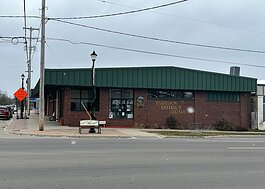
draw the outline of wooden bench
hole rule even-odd
[[[79,134],[82,134],[82,129],[89,129],[94,128],[92,129],[97,129],[98,131],[97,133],[101,134],[101,128],[98,120],[80,120],[79,129]]]

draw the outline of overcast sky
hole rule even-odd
[[[157,9],[130,14],[108,17],[65,21],[118,32],[179,42],[258,51],[262,52],[246,52],[208,48],[152,40],[111,33],[49,20],[46,24],[46,55],[45,68],[91,68],[90,54],[95,50],[98,55],[95,67],[156,66],[163,66],[167,65],[223,73],[229,73],[229,66],[241,66],[241,76],[252,77],[265,80],[265,66],[264,62],[265,54],[265,26],[264,22],[265,14],[265,0],[190,0],[185,2]],[[69,17],[102,15],[146,8],[171,3],[175,0],[151,0],[147,1],[139,0],[108,0],[104,2],[97,0],[46,0],[46,17]],[[12,95],[21,85],[21,74],[27,70],[26,55],[24,43],[14,45],[6,38],[0,38],[0,90]],[[24,36],[24,20],[20,18],[6,18],[0,17],[0,37],[13,37]],[[0,0],[0,16],[23,15],[23,0]],[[35,47],[32,63],[33,74],[32,83],[32,89],[39,78],[40,52],[40,43],[32,40]],[[26,0],[26,14],[32,16],[40,16],[41,0]],[[40,19],[27,18],[27,27],[40,28]],[[73,42],[82,42],[115,47],[109,48],[85,44],[76,44],[50,39],[52,38],[69,40]],[[166,54],[171,56],[156,55],[116,49],[116,47],[148,52]],[[222,62],[195,60],[198,59],[216,60]],[[33,37],[37,37],[39,32],[34,30]],[[186,57],[181,59],[178,55]]]

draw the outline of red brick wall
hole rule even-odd
[[[148,114],[149,104],[147,98],[147,91],[145,90],[135,90],[134,95],[134,124],[139,124],[148,125]],[[140,97],[143,97],[144,99],[143,103],[141,104],[137,103],[137,99]]]
[[[148,108],[149,106],[148,113],[148,122],[150,127],[152,128],[157,126],[161,127],[165,126],[166,119],[170,116],[171,116],[175,117],[177,121],[181,124],[180,126],[185,128],[185,126],[194,121],[194,114],[188,113],[187,109],[190,108],[188,107],[193,108],[194,104],[193,100],[189,101],[185,101],[165,100],[157,100],[151,99],[149,100],[148,101]]]
[[[72,126],[78,126],[80,120],[89,119],[89,117],[85,111],[79,112],[81,111],[71,111],[71,89],[66,87],[64,95],[65,96],[64,103],[64,116],[62,119],[63,125]],[[107,90],[101,89],[100,92],[100,108],[101,112],[95,112],[95,117],[100,120],[102,119],[100,118],[104,118],[104,114],[109,115],[105,113],[109,110],[107,109],[106,108],[105,103],[107,102],[105,98],[103,97],[107,96],[105,94]]]
[[[202,125],[206,128],[211,128],[214,123],[222,119],[230,121],[235,127],[250,128],[250,94],[241,93],[240,102],[213,102],[207,101],[207,92],[194,92],[194,100],[181,101],[148,99],[146,90],[134,89],[134,119],[109,119],[109,89],[102,88],[100,91],[100,111],[94,113],[97,119],[107,121],[107,126],[126,126],[131,127],[135,124],[142,124],[147,125],[150,127],[163,126],[168,116],[172,115],[180,122],[182,128],[190,128],[191,125]],[[73,126],[78,126],[81,119],[88,119],[86,112],[74,112],[70,111],[70,89],[65,89],[64,110],[64,115],[63,119],[64,125]],[[141,96],[144,98],[144,103],[140,107],[136,100]],[[187,108],[194,109],[194,113],[189,113]]]
[[[195,123],[200,123],[204,124],[207,128],[211,128],[214,123],[223,119],[231,122],[234,127],[239,127],[241,122],[240,115],[241,109],[240,111],[241,103],[239,102],[215,102],[207,101],[207,93],[205,92],[196,92],[195,95]]]
[[[241,115],[240,114],[241,120],[240,124],[241,128],[247,129],[250,128],[251,122],[251,106],[250,108],[251,100],[251,94],[246,93],[242,93],[240,97],[241,105],[240,109]]]
[[[207,111],[206,104],[206,92],[194,92],[194,98],[195,96],[194,103],[194,120],[193,124],[201,124],[205,125],[207,121],[206,116]]]

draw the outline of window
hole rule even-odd
[[[240,93],[232,92],[208,92],[207,99],[208,101],[212,101],[229,102],[239,102],[240,100]]]
[[[149,90],[148,93],[148,98],[153,99],[170,99],[187,100],[192,100],[194,96],[193,93],[193,92],[184,91],[168,90]]]
[[[90,111],[92,110],[92,100],[93,96],[92,89],[88,90],[80,89],[78,90],[72,90],[71,93],[71,111],[85,111],[85,110],[82,104],[83,103],[87,110]],[[96,111],[99,111],[99,92],[100,91],[96,90],[96,94],[95,107]]]
[[[120,118],[127,119],[132,119],[133,117],[134,102],[133,97],[133,90],[125,89],[111,89],[110,92],[110,105],[109,118],[112,119],[122,119]]]

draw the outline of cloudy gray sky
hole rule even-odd
[[[91,67],[90,55],[94,49],[98,55],[95,67],[155,66],[167,65],[216,72],[228,74],[230,66],[241,66],[241,75],[265,80],[265,66],[264,62],[265,54],[265,27],[264,23],[265,13],[265,0],[190,0],[185,2],[157,9],[130,14],[109,17],[72,20],[63,20],[65,21],[84,25],[89,27],[82,27],[50,20],[46,24],[46,68],[80,68]],[[7,37],[13,37],[24,36],[24,20],[20,18],[6,18],[2,16],[23,15],[23,0],[0,0],[0,51],[0,90],[12,95],[21,85],[20,75],[27,70],[25,46],[22,42],[14,46]],[[103,15],[141,9],[174,2],[174,0],[151,0],[147,1],[139,0],[108,0],[104,2],[97,0],[46,0],[46,17],[69,17]],[[39,71],[40,43],[34,39],[33,43],[36,49],[33,56],[32,66],[33,72],[32,88],[39,78]],[[32,16],[40,16],[41,0],[26,0],[26,14]],[[257,51],[261,52],[247,52],[198,47],[196,46],[165,42],[160,39],[180,42]],[[145,39],[91,29],[91,27],[95,27],[123,33],[155,38],[160,40]],[[27,18],[27,27],[39,28],[41,19]],[[119,49],[102,47],[96,45],[124,48],[133,50],[164,54],[158,55],[128,51]],[[33,37],[37,38],[39,32],[33,31]],[[216,60],[221,62],[197,60],[199,59]],[[84,44],[72,44],[66,40],[73,42],[81,42]],[[62,39],[66,41],[57,40]]]

